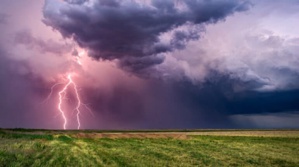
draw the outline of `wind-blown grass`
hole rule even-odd
[[[57,167],[62,166],[156,166],[299,166],[299,137],[264,137],[232,136],[192,136],[184,140],[169,138],[145,138],[139,139],[129,138],[125,139],[119,138],[115,139],[103,138],[76,138],[71,135],[62,133],[44,134],[27,133],[20,131],[17,133],[1,130],[0,133],[0,166],[53,166]]]

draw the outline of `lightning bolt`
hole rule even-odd
[[[67,89],[68,91],[72,85],[75,95],[77,103],[75,109],[76,113],[77,125],[78,123],[77,129],[80,129],[81,125],[80,117],[81,111],[80,107],[81,108],[83,105],[88,111],[92,112],[91,111],[87,106],[86,104],[82,103],[78,89],[77,85],[72,78],[72,76],[73,75],[69,74],[67,76],[68,81],[62,89],[58,92],[59,100],[58,105],[58,109],[61,115],[64,122],[63,125],[63,129],[67,129],[66,128],[68,121],[67,117],[66,116],[65,112],[62,108],[63,102],[63,100],[67,93]]]
[[[54,84],[51,88],[51,92],[50,93],[47,97],[42,103],[44,103],[48,101],[51,97],[53,94],[55,86],[56,87],[59,85],[65,85],[57,92],[58,100],[57,108],[62,118],[63,122],[63,129],[67,129],[68,122],[67,113],[63,108],[65,99],[66,99],[66,96],[69,90],[72,90],[74,93],[75,98],[76,102],[76,105],[73,111],[76,111],[76,117],[77,125],[77,129],[80,129],[81,125],[80,116],[83,110],[83,109],[90,112],[92,115],[93,117],[94,115],[92,111],[88,106],[87,104],[83,103],[80,96],[80,91],[79,93],[78,87],[75,81],[73,79],[71,75],[75,73],[68,73],[66,79],[67,79],[67,83],[58,83]],[[81,66],[82,65],[82,61],[81,63],[80,58],[86,54],[85,50],[83,50],[78,53],[78,56],[73,59],[77,64]]]
[[[81,113],[80,109],[81,105],[81,101],[78,91],[77,86],[73,81],[70,74],[69,76],[68,74],[68,78],[69,80],[73,85],[75,92],[77,100],[77,104],[76,108],[77,114],[76,114],[78,126],[77,130],[78,128],[79,130],[81,125],[80,121],[80,117],[79,117]]]

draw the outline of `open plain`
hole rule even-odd
[[[295,130],[179,130],[157,131],[67,131],[41,130],[12,129],[0,129],[0,166],[103,166],[299,166],[299,131]]]

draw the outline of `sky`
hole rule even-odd
[[[0,128],[68,129],[171,129],[216,128],[299,128],[299,2],[295,0],[43,0],[0,0]]]

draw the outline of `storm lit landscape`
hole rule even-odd
[[[0,0],[0,166],[175,166],[298,166],[299,160],[299,1],[293,0],[104,0]]]

